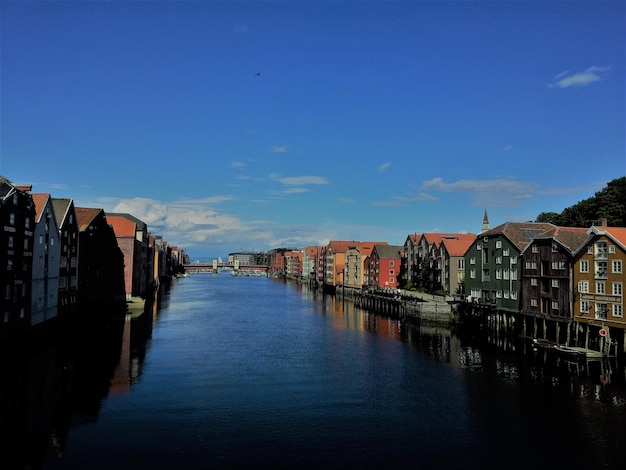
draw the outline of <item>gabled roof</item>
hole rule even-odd
[[[459,233],[424,233],[421,237],[425,238],[428,244],[431,245],[435,244],[438,245],[445,239],[454,240],[471,240],[472,243],[475,240],[476,236],[475,234]]]
[[[16,188],[15,187],[9,180],[1,176],[0,177],[0,198],[5,198],[11,194]]]
[[[404,248],[404,246],[400,246],[384,244],[376,244],[375,249],[380,259],[396,259],[401,257],[401,252]]]
[[[588,235],[589,235],[588,239],[593,237],[605,235],[607,236],[620,246],[623,251],[626,251],[626,227],[618,227],[596,226],[591,226],[587,231]]]
[[[50,197],[50,193],[36,193],[32,194],[32,198],[35,205],[36,212],[35,217],[35,223],[39,223],[40,220],[47,202]]]
[[[126,213],[108,213],[107,211],[106,215],[108,220],[111,216],[112,216],[125,218],[131,221],[137,226],[137,230],[138,230],[142,231],[147,229],[147,224],[141,220],[130,214]]]
[[[130,237],[135,238],[137,229],[136,223],[130,218],[125,217],[125,214],[111,214],[105,213],[109,224],[113,227],[116,237]]]
[[[349,247],[357,245],[358,245],[362,242],[356,241],[338,241],[334,240],[336,241],[330,241],[327,246],[330,246],[333,252],[336,253],[345,253]]]
[[[464,256],[467,251],[476,239],[476,235],[472,235],[471,237],[464,237],[461,239],[443,239],[442,244],[445,248],[448,254],[455,257],[460,256]]]
[[[486,237],[499,235],[503,235],[521,251],[525,248],[528,243],[534,238],[551,229],[556,227],[555,225],[548,223],[539,223],[527,222],[523,223],[515,222],[507,222],[492,229],[480,234],[481,237]]]
[[[103,209],[93,208],[87,208],[75,207],[75,211],[79,230],[81,232],[85,231],[92,223],[97,216],[101,213],[105,213]]]
[[[72,203],[72,199],[66,198],[52,198],[52,206],[59,225],[62,226],[65,221]]]
[[[584,244],[588,237],[588,229],[576,227],[564,227],[556,226],[551,228],[534,238],[534,240],[548,239],[552,239],[559,243],[572,253],[578,249],[583,244]],[[521,251],[525,251],[532,242],[531,242]]]

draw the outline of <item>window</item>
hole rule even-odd
[[[15,225],[15,213],[10,213],[9,218],[9,224],[11,225]]]
[[[606,292],[605,286],[605,282],[603,281],[600,281],[596,282],[596,294],[605,294]]]
[[[496,293],[496,298],[502,298],[502,292],[501,290],[497,290]]]
[[[503,251],[503,256],[509,256],[509,248],[504,248]]]
[[[8,246],[9,248],[13,248],[14,244],[14,240],[13,236],[8,236]]]
[[[470,277],[471,279],[475,279],[476,278],[476,274],[475,269],[470,269],[470,273],[469,271]]]
[[[394,275],[395,274],[394,270],[389,270],[389,275]]]
[[[510,279],[513,280],[518,280],[517,269],[510,269]]]
[[[613,304],[613,317],[617,317],[622,318],[623,316],[623,309],[622,304]]]
[[[615,254],[615,247],[614,245],[610,245],[608,248],[609,255],[610,254]]]
[[[531,252],[534,253],[539,253],[539,246],[535,244],[534,243],[531,247]]]
[[[390,261],[389,264],[390,267],[393,267],[394,265],[394,261]]]
[[[499,239],[497,242],[496,240],[496,249],[500,249],[502,247],[502,243]]]
[[[30,218],[27,217],[25,220],[25,228],[28,229],[30,228]]]
[[[592,246],[588,246],[587,249],[587,254],[593,254],[593,248]]]
[[[622,273],[622,260],[613,260],[612,263],[612,272],[618,274]]]
[[[498,280],[502,279],[502,270],[500,269],[496,269],[495,274],[495,278]]]
[[[517,291],[511,291],[511,299],[513,300],[517,300],[518,296]]]
[[[510,279],[509,278],[509,270],[505,269],[503,274],[503,278],[506,280]]]
[[[496,264],[502,264],[502,258],[501,256],[497,256],[496,259]]]
[[[559,308],[559,302],[557,301],[552,301],[551,305],[553,310],[558,310]]]
[[[558,244],[555,242],[553,242],[551,246],[551,251],[554,252],[558,252]]]
[[[475,265],[476,261],[476,258],[475,257],[471,257],[470,260],[470,265]]]
[[[510,263],[511,265],[516,264],[517,264],[517,256],[513,256],[512,258],[511,256]]]
[[[537,265],[535,261],[526,261],[525,265],[526,269],[537,269]]]
[[[622,294],[622,283],[620,282],[613,282],[612,285],[612,294],[617,296],[621,296]]]
[[[531,298],[530,301],[530,306],[533,307],[537,307],[538,305],[538,299],[534,298]]]
[[[588,293],[589,291],[589,282],[587,281],[579,281],[578,284],[578,292],[581,293]]]
[[[596,309],[595,307],[596,313],[595,318],[597,319],[606,320],[607,318],[607,311],[608,311],[606,303],[596,303]]]
[[[581,314],[585,314],[589,313],[589,301],[583,300],[580,303],[580,312]]]
[[[559,288],[559,280],[557,279],[552,279],[551,284],[553,288]]]
[[[477,245],[476,249],[479,251],[483,250],[482,249],[482,242],[478,242]]]
[[[531,278],[530,281],[531,286],[536,286],[538,285],[538,281],[537,278]]]
[[[588,273],[589,271],[589,262],[586,260],[581,260],[579,265],[580,267],[580,273]]]
[[[457,269],[464,269],[464,264],[465,266],[464,259],[465,258],[461,258],[457,260]]]
[[[510,298],[510,294],[509,290],[505,290],[503,295],[504,299],[508,299]]]

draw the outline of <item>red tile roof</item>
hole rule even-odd
[[[91,208],[87,208],[75,207],[77,222],[80,231],[82,232],[86,230],[93,221],[103,209]]]
[[[476,238],[476,235],[472,235],[471,237],[464,237],[461,239],[443,239],[441,243],[445,246],[446,250],[450,256],[464,256],[465,254]]]
[[[130,237],[135,238],[136,234],[136,226],[135,222],[125,217],[116,215],[107,214],[106,216],[109,223],[113,228],[116,235],[116,237]]]
[[[35,205],[36,212],[35,221],[37,223],[39,222],[44,209],[47,202],[50,197],[50,193],[36,193],[32,194],[32,198]]]

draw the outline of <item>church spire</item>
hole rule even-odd
[[[489,230],[489,221],[486,209],[485,210],[483,220],[482,229],[481,233],[483,233]]]

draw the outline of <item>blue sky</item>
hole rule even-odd
[[[1,109],[0,174],[16,183],[33,183],[33,191],[73,198],[77,206],[131,213],[147,223],[151,232],[187,249],[193,260],[226,255],[230,252],[325,244],[331,240],[373,240],[402,245],[408,234],[426,232],[479,232],[487,209],[492,227],[504,222],[534,220],[540,212],[559,211],[601,190],[608,181],[626,175],[625,112],[626,11],[624,1],[392,2],[353,1],[231,2],[195,1],[142,1],[42,2],[1,1]]]

